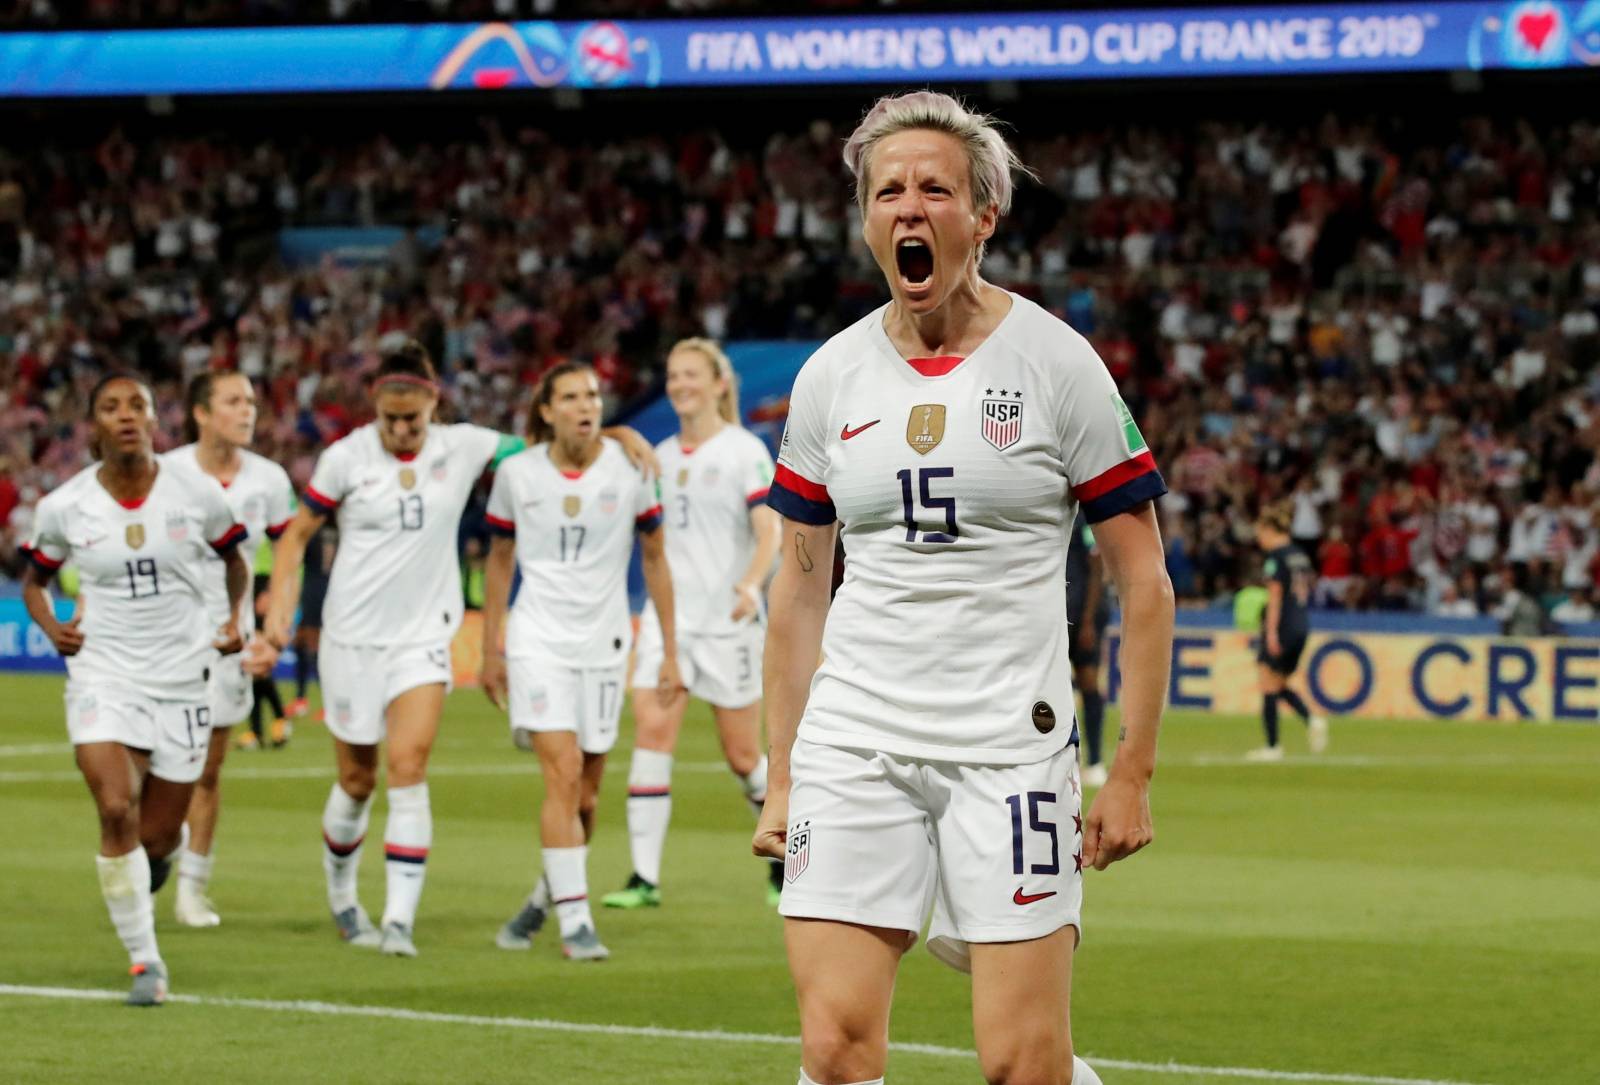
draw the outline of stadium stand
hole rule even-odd
[[[1496,615],[1519,631],[1590,619],[1600,603],[1600,463],[1600,130],[1590,123],[1479,116],[1431,127],[1332,114],[1307,121],[1050,128],[1020,123],[1023,157],[1039,174],[989,250],[985,275],[1051,307],[1092,340],[1123,387],[1173,485],[1164,510],[1171,576],[1186,601],[1224,598],[1257,574],[1249,523],[1263,500],[1295,498],[1294,536],[1316,556],[1322,606]],[[455,109],[446,123],[367,127],[354,143],[333,130],[274,128],[258,115],[220,131],[146,119],[15,140],[0,158],[0,559],[11,568],[34,501],[83,460],[82,393],[108,364],[136,365],[160,379],[175,439],[179,382],[203,368],[243,370],[261,385],[260,446],[304,482],[317,448],[361,420],[363,375],[384,335],[415,334],[442,360],[456,415],[515,430],[538,375],[566,357],[595,361],[617,412],[652,395],[664,345],[683,335],[819,340],[880,304],[880,280],[859,240],[838,150],[847,112],[771,131],[682,126],[588,141]],[[388,227],[375,261],[294,256],[283,230]]]

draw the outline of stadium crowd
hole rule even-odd
[[[1594,618],[1600,595],[1600,127],[1468,119],[1452,130],[1332,117],[1302,125],[1216,123],[1075,130],[1040,138],[1040,124],[1020,124],[1022,157],[1038,172],[988,250],[985,276],[1048,305],[1094,342],[1131,403],[1172,487],[1163,507],[1171,577],[1185,601],[1216,601],[1259,576],[1250,524],[1263,501],[1294,498],[1293,535],[1315,558],[1320,605],[1495,616],[1517,633]],[[361,142],[228,136],[132,138],[116,128],[89,141],[0,149],[0,563],[13,563],[35,500],[84,461],[83,391],[109,365],[134,365],[155,376],[176,440],[183,380],[204,369],[243,371],[258,382],[263,406],[257,447],[304,484],[317,449],[362,420],[364,381],[385,335],[416,335],[441,362],[455,415],[518,431],[536,378],[568,357],[595,363],[614,413],[658,390],[664,345],[681,337],[822,339],[880,304],[881,282],[860,239],[838,148],[847,117],[749,136],[692,129],[581,143],[487,119],[454,137],[378,136]],[[283,226],[405,226],[385,261],[284,264],[276,237]]]

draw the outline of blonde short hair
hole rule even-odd
[[[919,91],[880,98],[869,110],[844,145],[843,158],[855,181],[855,196],[864,217],[869,196],[868,185],[873,152],[884,139],[907,130],[930,130],[946,133],[961,142],[968,157],[973,204],[978,210],[993,206],[1000,216],[1010,212],[1013,193],[1013,171],[1033,176],[1001,134],[996,119],[971,110],[953,96],[930,91]]]

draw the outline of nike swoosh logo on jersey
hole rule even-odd
[[[1013,896],[1013,903],[1019,906],[1024,906],[1057,895],[1056,891],[1051,891],[1035,894],[1025,894],[1019,885]]]
[[[879,423],[882,419],[877,419],[860,426],[854,429],[850,428],[847,423],[842,427],[840,436],[842,441],[847,441]]]

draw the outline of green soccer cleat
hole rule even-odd
[[[630,878],[626,886],[621,890],[605,895],[602,899],[603,906],[608,908],[633,909],[648,907],[659,907],[661,903],[661,892],[659,887],[647,881],[635,873]]]

